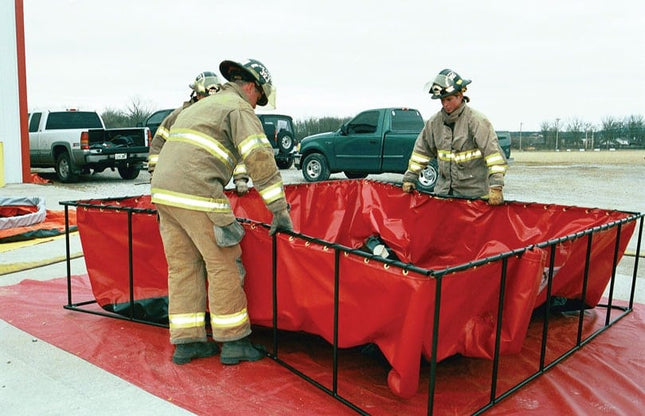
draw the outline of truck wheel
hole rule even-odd
[[[283,130],[279,132],[277,138],[277,142],[280,153],[289,154],[293,149],[295,145],[294,139],[291,133],[287,131]]]
[[[281,169],[288,169],[292,166],[293,162],[293,158],[289,157],[290,158],[282,158],[276,159],[276,163],[278,168]]]
[[[139,170],[141,170],[136,166],[126,166],[122,167],[118,167],[118,170],[119,174],[123,179],[128,180],[132,180],[137,178],[139,174]]]
[[[422,191],[429,192],[433,192],[437,181],[438,175],[438,167],[436,159],[433,159],[424,170],[420,172],[419,177],[417,183],[417,188]]]
[[[306,156],[302,165],[302,169],[303,175],[306,181],[311,182],[323,181],[329,179],[330,173],[327,163],[324,157],[321,154],[316,153]]]
[[[55,168],[56,173],[60,181],[66,183],[70,183],[76,181],[78,177],[74,172],[72,164],[70,155],[65,151],[57,156]]]
[[[345,171],[344,173],[347,178],[352,179],[362,179],[367,177],[368,175],[367,173],[359,172],[349,172]]]

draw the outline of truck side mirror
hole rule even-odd
[[[347,135],[348,133],[348,128],[347,124],[342,124],[340,128],[342,135]]]

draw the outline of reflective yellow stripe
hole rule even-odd
[[[494,166],[489,166],[488,171],[489,174],[500,173],[501,173],[505,174],[507,170],[507,166],[505,165],[492,165]]]
[[[169,191],[156,188],[152,188],[151,191],[151,201],[155,203],[206,212],[219,212],[224,213],[233,212],[227,199],[215,199]]]
[[[503,164],[505,163],[504,159],[500,153],[495,153],[486,157],[486,162],[488,166],[489,166],[497,164]]]
[[[249,320],[246,308],[241,311],[237,313],[228,315],[216,315],[211,313],[211,324],[213,328],[228,328],[240,326],[246,324]]]
[[[439,160],[448,161],[452,161],[454,158],[454,153],[453,155],[452,151],[442,150],[438,150],[438,158]]]
[[[411,155],[410,160],[414,161],[415,163],[422,164],[426,164],[430,162],[430,157],[427,156],[419,153],[413,152]]]
[[[157,165],[156,164],[158,160],[158,154],[150,154],[148,157],[148,163],[152,165],[153,164]]]
[[[478,159],[482,158],[482,154],[480,150],[476,149],[477,150],[470,150],[462,152],[456,153],[454,154],[454,158],[455,162],[460,163],[476,159]]]
[[[164,127],[160,126],[159,126],[155,134],[155,136],[158,135],[166,141],[169,135],[169,130]]]
[[[201,327],[205,325],[205,312],[200,312],[198,313],[174,314],[169,314],[169,325],[170,329],[191,328],[197,327]]]
[[[218,141],[212,137],[197,131],[186,129],[172,129],[172,130],[168,138],[168,142],[172,141],[188,143],[199,147],[205,150],[225,164],[228,169],[232,169],[236,163],[235,158],[231,152]]]
[[[449,150],[438,150],[438,159],[445,161],[454,161],[458,163],[462,163],[468,161],[482,158],[482,152],[478,149],[473,149],[465,151],[456,153]]]
[[[237,164],[233,172],[233,175],[242,175],[240,174],[248,175],[246,167],[244,163]]]
[[[410,157],[408,165],[408,170],[417,173],[424,169],[428,164],[430,162],[430,158],[427,156],[419,153],[413,152]]]
[[[258,148],[270,148],[272,147],[270,143],[264,134],[255,134],[257,135],[252,135],[243,140],[238,146],[238,150],[242,158],[246,158],[252,151]]]
[[[284,183],[280,182],[276,184],[268,187],[259,192],[262,197],[264,201],[267,205],[277,200],[285,197],[283,188],[283,184]]]

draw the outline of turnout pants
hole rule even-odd
[[[207,213],[158,204],[157,209],[160,216],[160,231],[168,266],[168,275],[170,338],[171,344],[206,341],[206,305],[208,301],[213,339],[221,342],[238,340],[252,333],[247,312],[247,299],[241,283],[241,275],[235,260],[241,256],[241,249],[239,244],[229,247],[219,247],[216,242],[212,222]]]

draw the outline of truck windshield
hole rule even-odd
[[[50,130],[67,129],[78,129],[103,128],[101,120],[96,112],[68,111],[64,111],[60,112],[51,112],[48,117],[47,122],[46,129]]]
[[[392,110],[392,116],[391,120],[392,126],[392,131],[422,131],[424,124],[422,117],[419,112],[416,110],[396,109],[398,110]]]

